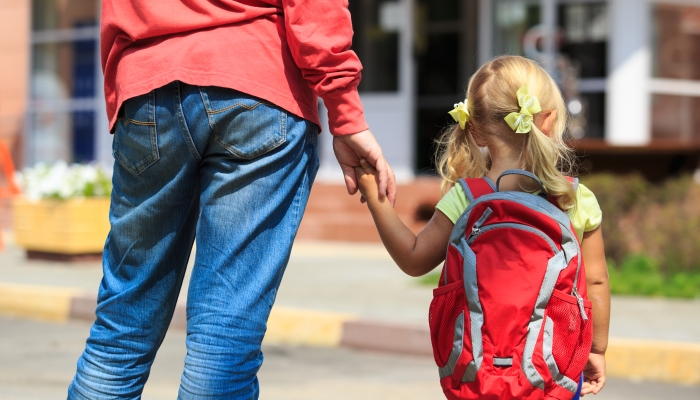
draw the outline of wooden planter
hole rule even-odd
[[[15,198],[13,208],[13,219],[15,243],[26,250],[29,258],[46,258],[62,260],[73,260],[83,258],[94,258],[100,255],[110,228],[108,216],[110,203],[109,198],[92,198],[65,200],[50,200],[30,201],[23,198]]]

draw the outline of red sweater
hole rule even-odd
[[[337,135],[357,133],[367,128],[357,88],[361,78],[361,62],[350,48],[353,31],[346,0],[102,0],[101,53],[107,111],[111,130],[116,120],[118,109],[125,100],[148,92],[176,80],[195,85],[232,88],[269,101],[316,124],[320,124],[317,105],[317,95],[323,99],[327,108],[331,133]]]

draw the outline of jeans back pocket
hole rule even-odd
[[[118,118],[113,145],[113,153],[115,160],[132,173],[138,175],[159,160],[158,143],[155,116],[155,90],[149,93],[126,100],[122,106],[122,111]]]
[[[214,132],[217,143],[235,157],[240,159],[249,160],[256,158],[273,150],[285,142],[286,138],[287,115],[286,111],[265,101],[231,89],[216,87],[200,87],[200,92],[205,105],[210,125]]]

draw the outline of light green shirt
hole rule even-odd
[[[595,196],[588,188],[580,183],[576,192],[577,200],[577,206],[568,212],[569,217],[581,243],[584,232],[589,232],[597,228],[600,224],[602,220],[602,212]],[[456,184],[437,204],[436,208],[446,215],[454,224],[470,204],[460,184]]]

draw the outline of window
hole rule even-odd
[[[401,6],[398,0],[350,0],[349,4],[354,32],[352,49],[356,52],[363,65],[362,79],[358,88],[359,92],[377,92],[398,91],[398,53],[400,24],[402,21]]]
[[[608,6],[605,2],[569,2],[559,5],[558,10],[559,35],[557,40],[559,44],[556,76],[572,116],[569,133],[576,139],[602,139],[604,135],[605,113],[605,91],[607,72],[607,49],[609,33]]]
[[[700,97],[665,95],[658,94],[652,96],[652,131],[654,139],[671,139],[683,141],[700,140],[700,133],[697,129],[700,124]]]
[[[607,76],[607,62],[608,20],[607,3],[590,3],[564,4],[559,7],[559,14],[560,28],[562,32],[562,45],[560,49],[561,54],[569,58],[578,70],[580,78],[599,78]]]
[[[653,54],[652,60],[653,64],[653,77],[662,78],[700,80],[700,8],[658,4],[654,6],[653,14],[653,38],[652,42]]]
[[[39,162],[54,162],[60,160],[71,162],[82,162],[94,159],[94,142],[96,123],[96,98],[98,91],[96,87],[98,68],[98,46],[99,30],[97,26],[97,0],[33,0],[32,5],[31,71],[27,161],[30,165]]]
[[[493,35],[493,55],[505,55],[503,54],[528,56],[525,46],[526,36],[533,28],[540,24],[541,9],[539,0],[497,0],[493,2],[493,24],[494,28]]]
[[[415,8],[415,22],[414,52],[417,69],[417,107],[416,168],[418,173],[432,173],[434,169],[435,141],[444,127],[453,122],[448,113],[455,103],[464,99],[468,79],[477,70],[477,58],[478,0],[417,0]]]
[[[657,4],[653,6],[652,19],[653,32],[652,41],[652,76],[651,87],[652,93],[652,139],[671,139],[685,142],[692,141],[700,141],[700,131],[696,130],[700,123],[700,7]]]

